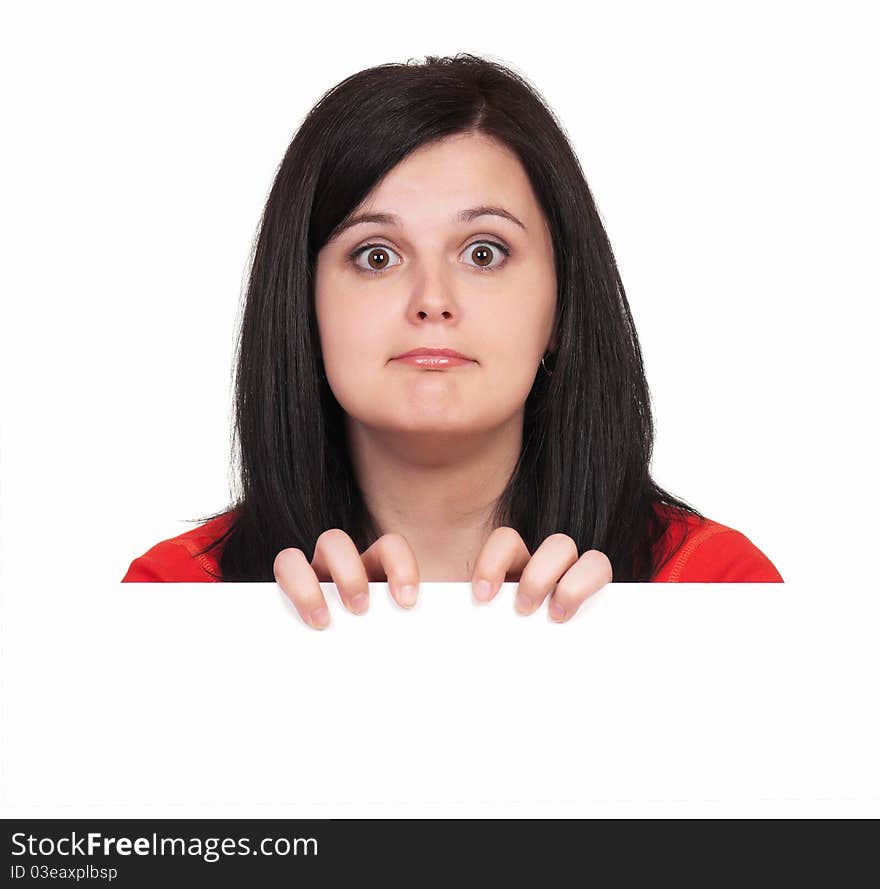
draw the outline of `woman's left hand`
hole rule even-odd
[[[576,542],[570,537],[561,533],[552,534],[543,541],[532,556],[518,532],[511,527],[500,527],[493,530],[477,558],[472,580],[474,594],[479,601],[488,602],[495,596],[505,580],[519,580],[515,608],[522,615],[532,614],[550,593],[549,616],[557,622],[564,622],[574,614],[586,598],[612,581],[612,566],[607,556],[596,550],[589,550],[579,557]]]

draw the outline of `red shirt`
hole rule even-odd
[[[743,533],[707,519],[701,526],[698,518],[670,509],[671,526],[661,545],[665,548],[684,539],[681,547],[652,580],[659,583],[784,582],[781,576],[771,561]],[[131,563],[122,582],[217,582],[207,571],[220,574],[217,549],[206,555],[195,554],[226,529],[231,517],[228,513],[175,537],[158,543]]]

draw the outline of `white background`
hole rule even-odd
[[[840,583],[876,595],[876,391],[878,146],[876,32],[868,3],[611,4],[409,3],[360,4],[33,4],[5,7],[0,35],[2,98],[2,275],[0,477],[0,568],[6,604],[41,577],[75,599],[122,578],[131,560],[157,542],[194,527],[184,522],[228,505],[232,344],[252,240],[275,170],[303,116],[324,91],[348,75],[374,64],[466,51],[490,56],[522,72],[545,96],[573,141],[615,250],[643,348],[658,430],[652,471],[659,483],[715,520],[742,531],[773,560],[786,580],[825,589],[832,612]]]

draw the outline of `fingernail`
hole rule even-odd
[[[352,610],[356,613],[361,613],[367,610],[369,600],[367,594],[361,593],[354,596],[351,601]]]
[[[313,626],[318,629],[323,629],[329,624],[329,610],[325,607],[320,607],[311,612],[311,621]]]
[[[565,618],[566,611],[564,607],[558,602],[554,600],[551,603],[549,607],[549,614],[554,620],[561,621]]]
[[[525,614],[530,612],[532,608],[532,602],[529,597],[522,593],[518,593],[516,598],[515,605],[516,609],[521,613]]]
[[[400,591],[400,600],[403,605],[409,607],[413,606],[416,602],[418,590],[415,585],[404,585]]]
[[[474,585],[473,590],[476,598],[481,601],[488,601],[491,595],[492,588],[490,582],[484,579],[479,579]]]

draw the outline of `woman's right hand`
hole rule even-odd
[[[400,606],[410,608],[415,604],[419,585],[419,573],[414,551],[401,534],[384,534],[361,555],[348,534],[339,529],[331,529],[322,533],[316,541],[315,551],[311,564],[299,548],[287,548],[277,554],[272,568],[277,582],[288,596],[305,622],[317,630],[329,626],[330,614],[319,582],[335,582],[346,608],[353,613],[362,614],[367,610],[369,603],[368,581],[387,581],[392,595]]]

